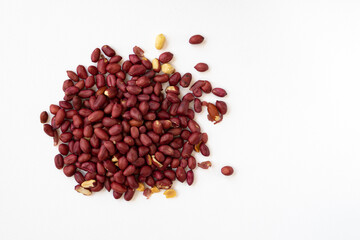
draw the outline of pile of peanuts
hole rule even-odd
[[[203,107],[207,108],[209,120],[216,124],[221,122],[228,109],[225,101],[218,101],[214,104],[199,100],[203,93],[212,93],[219,97],[224,97],[228,94],[223,88],[213,88],[209,81],[199,80],[192,84],[189,92],[181,98],[179,85],[183,88],[188,88],[192,80],[191,73],[179,74],[169,62],[174,58],[172,52],[163,52],[151,62],[144,55],[144,51],[136,45],[133,49],[134,54],[129,54],[129,60],[124,61],[110,46],[104,45],[101,49],[97,48],[91,53],[91,61],[97,64],[86,68],[82,65],[77,66],[76,72],[67,70],[68,79],[63,82],[64,99],[57,105],[50,104],[50,113],[54,115],[48,125],[47,122],[49,117],[46,111],[41,113],[40,120],[44,128],[44,132],[54,140],[54,145],[58,147],[59,153],[54,159],[56,168],[61,169],[67,177],[74,177],[77,183],[75,190],[85,195],[90,195],[105,188],[109,193],[112,189],[114,199],[119,199],[123,194],[126,201],[132,200],[136,190],[142,191],[144,196],[148,198],[161,189],[165,189],[164,195],[168,198],[176,196],[176,191],[171,188],[174,180],[192,185],[194,178],[193,170],[197,166],[207,170],[211,165],[210,161],[198,163],[192,153],[199,152],[206,157],[210,155],[210,151],[206,144],[209,136],[202,131],[199,125],[194,119],[195,113],[200,113]],[[162,33],[156,37],[155,46],[159,50],[163,48],[166,39]],[[189,44],[201,44],[205,38],[200,35],[194,35],[189,40]],[[207,63],[198,63],[194,68],[200,72],[208,71]],[[225,166],[220,171],[229,177],[233,172],[233,167]]]

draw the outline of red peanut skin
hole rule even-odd
[[[191,44],[199,44],[203,42],[204,41],[204,37],[201,35],[192,35],[194,36],[190,37],[189,42]]]
[[[209,68],[207,64],[205,63],[200,63],[196,64],[194,68],[198,71],[200,72],[204,72],[208,70]]]
[[[221,169],[221,173],[226,176],[228,176],[232,175],[234,171],[232,167],[230,166],[225,166]]]
[[[99,60],[100,56],[100,50],[101,49],[97,48],[95,49],[94,49],[91,55],[91,61],[95,63]]]

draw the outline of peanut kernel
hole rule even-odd
[[[155,72],[159,72],[161,67],[160,64],[159,60],[156,58],[152,60],[152,67]]]
[[[139,183],[139,186],[136,190],[141,192],[145,190],[145,187],[143,183]]]
[[[155,45],[156,49],[160,50],[161,49],[163,48],[166,38],[165,37],[163,34],[159,34],[158,36],[157,34],[155,41]]]
[[[89,196],[93,193],[91,191],[82,187],[80,187],[76,189],[76,191],[83,194],[84,195]]]
[[[161,68],[162,72],[166,73],[167,74],[171,74],[175,72],[175,68],[170,64],[168,63],[166,63],[162,65]]]
[[[159,188],[158,188],[155,186],[151,188],[151,192],[153,193],[157,193],[160,192]]]
[[[81,185],[81,187],[86,188],[94,187],[94,184],[96,181],[92,179],[93,180],[84,181]]]
[[[163,193],[166,197],[167,198],[172,198],[176,196],[176,191],[173,189],[169,189],[167,190]]]

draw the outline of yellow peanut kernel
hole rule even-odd
[[[80,193],[81,193],[86,196],[89,196],[93,193],[91,191],[82,187],[80,187],[75,190]]]
[[[167,190],[163,193],[166,197],[167,198],[172,198],[176,196],[176,191],[173,189],[169,189]]]
[[[159,60],[156,58],[152,60],[152,67],[155,72],[159,72],[161,67],[160,64]]]
[[[151,192],[153,193],[157,193],[161,191],[155,186],[151,188]]]
[[[162,72],[166,73],[167,74],[171,74],[175,72],[175,68],[170,64],[168,63],[164,63],[166,64],[162,64],[161,68]]]
[[[163,48],[166,38],[165,37],[163,34],[159,34],[158,36],[157,34],[155,41],[155,45],[156,49],[160,50],[161,49]]]
[[[92,179],[92,180],[85,181],[81,183],[81,187],[86,188],[94,187],[94,184],[96,181]]]
[[[141,192],[145,190],[145,187],[143,183],[139,183],[139,186],[136,190]]]

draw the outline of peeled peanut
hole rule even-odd
[[[84,188],[79,185],[78,184],[75,188],[76,191],[83,194],[84,195],[89,196],[93,193],[89,190]]]
[[[94,187],[94,183],[97,181],[93,180],[87,180],[89,181],[84,181],[81,185],[81,187],[86,188]]]
[[[173,189],[169,189],[167,190],[163,193],[166,197],[167,198],[172,198],[176,196],[176,191]]]
[[[160,64],[159,60],[156,58],[152,60],[152,67],[155,72],[160,72],[161,67]]]
[[[160,50],[161,49],[163,48],[166,38],[165,37],[163,34],[160,34],[156,36],[155,45],[156,49]]]
[[[175,72],[175,69],[171,64],[167,63],[166,64],[162,64],[161,68],[162,72],[166,73],[167,74],[171,74]]]
[[[153,193],[157,193],[160,192],[159,188],[158,188],[155,186],[151,188],[151,192]]]

